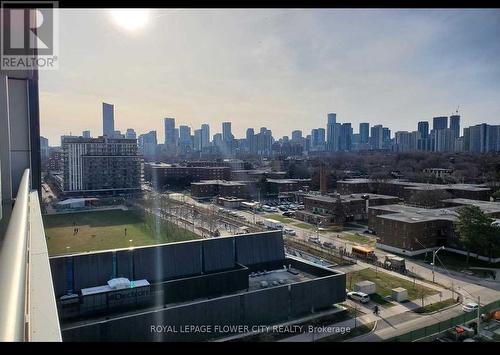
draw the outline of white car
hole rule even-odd
[[[358,292],[354,291],[352,292],[348,292],[347,295],[350,298],[354,300],[358,301],[362,303],[367,303],[371,300],[370,299],[369,295],[362,292]]]
[[[477,303],[467,303],[462,306],[462,310],[465,312],[470,312],[477,311],[479,306]]]
[[[295,236],[296,234],[295,230],[291,228],[285,227],[283,230],[285,234],[287,234],[291,236]]]

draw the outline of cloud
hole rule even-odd
[[[340,121],[353,123],[355,130],[359,122],[382,123],[396,130],[415,130],[417,120],[430,120],[434,115],[450,114],[460,103],[463,115],[463,126],[493,120],[500,115],[498,55],[500,51],[500,10],[366,10],[360,9],[286,10],[157,10],[147,30],[133,36],[112,25],[106,10],[61,10],[61,70],[40,73],[41,102],[43,107],[42,133],[57,141],[59,135],[77,127],[92,126],[100,134],[100,101],[113,101],[117,110],[116,125],[122,129],[133,127],[139,132],[157,129],[160,142],[163,138],[162,117],[176,117],[178,124],[193,125],[193,130],[206,121],[210,123],[212,135],[220,130],[221,121],[233,121],[233,134],[242,137],[247,127],[269,127],[277,137],[290,134],[293,129],[302,129],[306,135],[312,128],[326,126],[326,112],[337,112]]]

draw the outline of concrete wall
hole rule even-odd
[[[113,276],[120,277],[126,277],[132,280],[147,279],[151,284],[163,281],[231,269],[238,263],[246,266],[257,263],[284,260],[284,249],[281,231],[272,231],[231,237],[175,243],[153,246],[135,248],[131,250],[127,249],[53,257],[50,260],[56,297],[60,297],[67,292],[68,277],[65,266],[68,262],[74,264],[74,272],[71,280],[74,284],[74,290],[78,291],[83,288],[105,285]],[[115,258],[115,269],[113,265],[113,258]]]
[[[214,332],[207,333],[199,332],[179,332],[181,326],[202,325],[220,326],[237,325],[250,327],[254,325],[266,325],[284,322],[309,314],[312,310],[316,311],[330,307],[345,300],[345,274],[336,274],[295,284],[276,287],[186,304],[129,316],[63,329],[63,341],[196,341],[205,340],[230,334]],[[157,333],[151,331],[151,325],[168,326],[175,326],[178,332]]]

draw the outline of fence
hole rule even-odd
[[[351,265],[356,264],[356,260],[353,260],[353,258],[338,250],[333,248],[329,248],[305,241],[298,239],[287,237],[283,239],[286,246],[304,251],[328,261],[333,262],[339,265]]]
[[[437,334],[450,329],[457,325],[464,324],[473,320],[477,319],[477,312],[472,312],[466,313],[460,315],[416,330],[391,338],[385,341],[392,342],[412,342],[432,335]],[[496,301],[481,307],[480,313],[490,312],[500,307],[500,301]]]

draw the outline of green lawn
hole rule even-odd
[[[109,210],[101,211],[49,215],[43,216],[49,254],[53,255],[58,254],[101,250],[139,246],[196,239],[200,237],[188,230],[178,227],[174,224],[160,220],[154,217],[143,217],[141,213],[134,211]],[[77,234],[73,235],[74,227],[79,229]]]
[[[359,234],[349,234],[345,233],[340,235],[340,239],[342,239],[361,244],[369,244],[371,245],[376,243],[376,241],[372,238]]]
[[[267,215],[266,218],[268,218],[276,220],[282,223],[291,223],[295,222],[295,220],[290,218],[288,218],[278,214],[270,214],[272,215]]]
[[[311,230],[316,228],[315,226],[307,223],[296,223],[293,225],[299,228]]]
[[[418,308],[413,311],[416,313],[422,314],[434,312],[442,309],[452,305],[456,303],[456,300],[451,298],[442,301],[427,305],[423,307]]]
[[[408,298],[411,300],[415,300],[420,299],[422,294],[426,297],[438,293],[436,290],[417,284],[415,287],[413,282],[399,277],[388,274],[379,270],[377,272],[374,269],[368,268],[353,272],[347,274],[347,289],[352,290],[356,282],[367,280],[376,283],[376,295],[369,295],[372,300],[384,306],[394,305],[383,298],[389,296],[390,296],[392,288],[402,287],[408,290]]]

